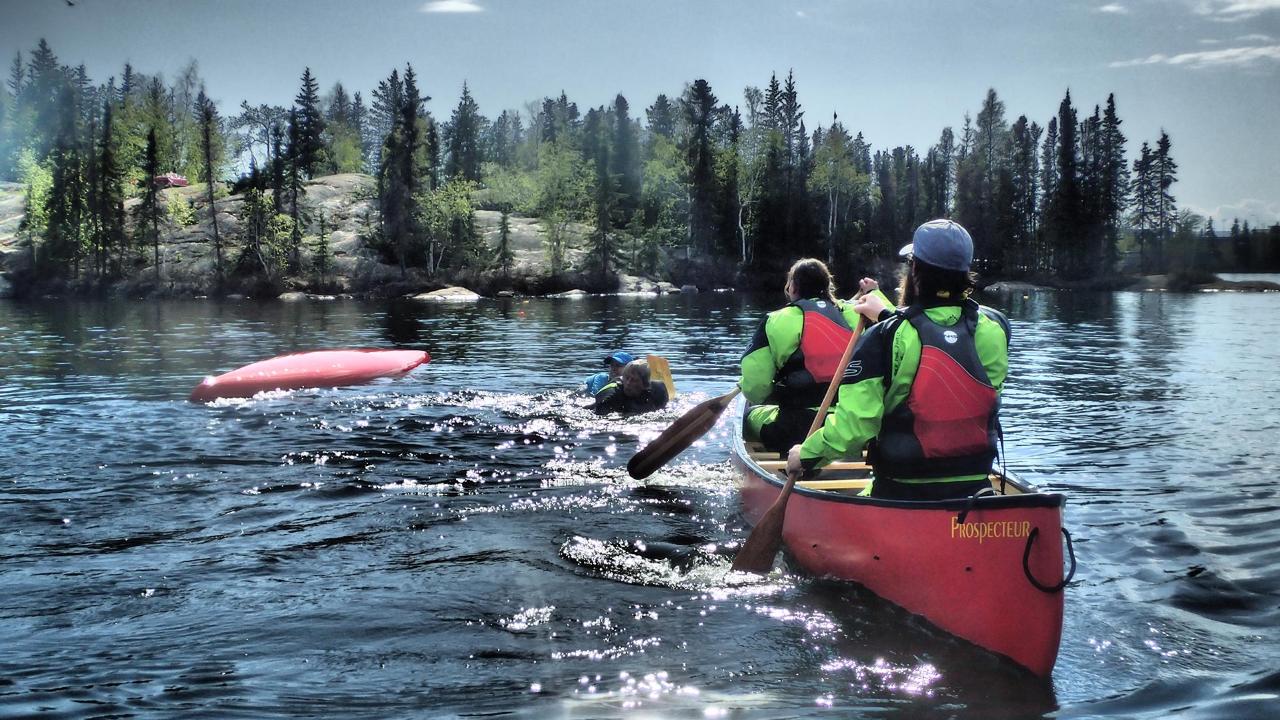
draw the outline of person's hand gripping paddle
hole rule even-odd
[[[788,473],[786,481],[778,497],[756,524],[738,552],[732,566],[732,570],[762,574],[772,567],[782,541],[782,534],[787,504],[795,484],[799,477],[799,473]],[[827,412],[840,385],[845,371],[866,322],[861,316],[839,363],[807,435],[811,436],[823,425]]]

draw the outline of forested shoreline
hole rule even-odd
[[[172,80],[124,66],[119,75],[95,83],[84,66],[64,66],[43,39],[32,52],[15,54],[0,101],[0,180],[21,184],[24,212],[5,263],[10,280],[26,290],[58,288],[89,292],[130,281],[134,293],[158,292],[173,264],[162,259],[162,246],[176,229],[198,224],[208,255],[207,294],[333,287],[332,222],[307,199],[309,182],[321,176],[361,172],[374,178],[357,233],[361,247],[398,272],[397,287],[433,287],[465,276],[495,288],[532,286],[513,265],[511,217],[537,217],[548,288],[577,282],[608,290],[622,273],[706,286],[775,285],[782,269],[800,255],[823,257],[846,282],[891,258],[920,221],[951,216],[969,229],[975,240],[975,267],[984,277],[1069,285],[1118,286],[1134,275],[1280,270],[1280,224],[1257,229],[1233,220],[1229,234],[1176,203],[1177,166],[1172,139],[1164,132],[1131,148],[1113,95],[1082,111],[1068,91],[1044,124],[1020,114],[1011,120],[995,89],[989,90],[974,117],[964,111],[958,129],[947,125],[930,148],[876,148],[835,115],[827,123],[807,117],[793,73],[744,90],[737,101],[723,102],[704,78],[691,81],[678,95],[658,95],[638,113],[621,93],[609,104],[582,110],[562,92],[486,118],[465,84],[456,103],[438,118],[413,66],[393,69],[366,97],[335,82],[326,93],[307,67],[291,105],[219,106],[206,90],[194,59]],[[498,212],[497,230],[487,239],[477,226],[476,212]],[[176,194],[162,186],[181,183],[199,191]],[[234,219],[220,215],[236,198]]]

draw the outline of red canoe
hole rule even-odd
[[[1056,661],[1062,630],[1065,585],[1075,571],[1073,553],[1070,571],[1064,579],[1062,537],[1063,494],[1045,493],[1011,475],[992,474],[993,494],[955,501],[890,501],[856,496],[867,484],[869,471],[863,462],[831,464],[812,480],[798,482],[788,503],[782,537],[790,557],[809,574],[856,582],[883,598],[926,619],[944,631],[1010,659],[1039,676],[1048,678]],[[785,461],[754,443],[735,442],[733,459],[743,478],[741,494],[744,514],[753,525],[775,501],[785,480]]]
[[[431,359],[425,351],[406,350],[349,349],[304,352],[280,356],[250,364],[216,377],[208,377],[193,389],[189,399],[194,402],[203,402],[226,397],[250,397],[262,391],[353,385],[365,383],[380,377],[398,377]]]

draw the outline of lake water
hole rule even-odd
[[[1263,321],[1280,313],[1277,294],[1032,293],[986,298],[1014,320],[1013,360],[1003,411],[1010,467],[1047,489],[1065,493],[1079,570],[1067,589],[1063,646],[1051,681],[1043,684],[852,587],[813,579],[784,567],[754,582],[726,581],[732,543],[744,538],[724,424],[646,483],[627,478],[625,460],[693,404],[732,387],[737,360],[761,314],[782,298],[729,295],[483,301],[473,304],[82,302],[0,303],[0,416],[5,432],[0,458],[0,717],[419,717],[714,718],[875,717],[928,718],[1230,718],[1275,717],[1280,703],[1280,371],[1280,341]],[[198,406],[185,398],[201,377],[292,350],[342,347],[427,348],[433,362],[400,380]],[[667,356],[681,395],[661,413],[629,419],[594,418],[573,388],[614,348]]]

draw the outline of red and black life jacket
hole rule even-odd
[[[837,371],[837,367],[853,331],[838,305],[822,300],[803,299],[789,303],[803,311],[801,335],[797,349],[779,369],[772,398],[780,405],[798,407],[812,407],[821,403],[829,383]]]
[[[920,363],[906,400],[884,417],[872,457],[877,476],[892,478],[931,478],[990,473],[997,448],[999,398],[978,355],[974,339],[979,313],[978,304],[968,300],[963,306],[961,320],[955,326],[945,327],[934,323],[918,305],[906,309],[903,316],[919,334],[921,345]]]

